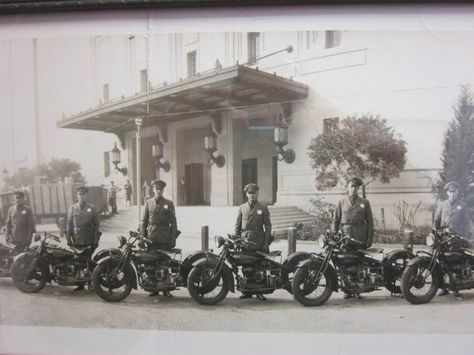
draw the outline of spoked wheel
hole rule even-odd
[[[214,305],[222,301],[226,296],[228,292],[228,287],[223,273],[221,271],[215,276],[215,267],[208,265],[199,265],[192,269],[188,277],[187,288],[192,298],[199,303],[203,305]]]
[[[431,272],[429,269],[429,261],[418,258],[413,264],[406,268],[402,275],[401,284],[401,288],[404,296],[411,304],[421,304],[429,302],[435,295],[441,283],[441,279],[439,274],[435,272]]]
[[[37,261],[35,266],[34,256],[26,254],[27,255],[20,256],[15,262],[12,267],[12,279],[16,287],[23,292],[28,293],[35,293],[40,291],[45,285],[47,281],[47,265]]]
[[[318,306],[324,304],[331,296],[333,288],[333,282],[330,276],[330,270],[328,265],[325,271],[321,274],[321,265],[305,265],[297,270],[293,278],[292,289],[295,300],[305,306]]]
[[[385,288],[394,294],[401,294],[401,278],[407,264],[407,260],[406,256],[402,255],[398,255],[388,260],[384,266],[384,270]]]
[[[123,270],[118,270],[118,261],[107,261],[97,265],[92,274],[92,285],[97,295],[103,299],[110,302],[119,302],[126,298],[130,293],[132,289],[132,285],[133,271],[128,267],[123,268]]]

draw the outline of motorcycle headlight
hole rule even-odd
[[[324,248],[325,244],[326,244],[326,240],[324,236],[322,235],[321,235],[318,240],[318,243],[320,248]]]
[[[214,242],[216,246],[216,248],[219,248],[224,244],[225,240],[222,236],[216,235],[214,238]]]
[[[126,243],[127,242],[125,237],[123,236],[117,236],[118,241],[119,245],[119,248],[123,247]]]
[[[431,232],[426,238],[426,245],[429,246],[433,246],[435,241],[435,238],[433,234]]]

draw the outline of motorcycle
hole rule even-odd
[[[284,289],[291,293],[291,279],[296,267],[301,260],[308,258],[310,254],[305,252],[292,253],[283,263],[275,261],[274,258],[281,257],[281,251],[275,251],[268,253],[248,250],[253,243],[240,236],[228,235],[228,239],[217,235],[215,241],[217,248],[223,248],[218,256],[210,252],[206,252],[203,258],[195,261],[187,282],[188,291],[194,300],[203,305],[214,305],[222,301],[230,290],[235,293],[235,289],[246,294],[254,294],[263,299],[262,294],[270,294],[279,289]],[[234,282],[235,274],[236,285]]]
[[[33,293],[38,292],[43,289],[46,283],[53,281],[63,286],[71,286],[86,283],[90,284],[92,271],[98,260],[114,252],[108,249],[99,251],[93,258],[91,256],[95,250],[90,246],[83,248],[77,248],[61,244],[60,238],[52,234],[44,232],[44,235],[36,234],[33,241],[40,243],[33,246],[27,251],[18,255],[13,264],[11,272],[12,279],[16,287],[23,292],[28,293]]]
[[[401,281],[402,291],[407,301],[413,304],[421,304],[429,302],[435,295],[438,289],[444,287],[454,292],[466,289],[474,288],[473,268],[474,266],[474,255],[468,248],[469,242],[461,236],[451,232],[446,228],[442,228],[437,230],[433,230],[426,238],[426,244],[431,247],[431,251],[418,251],[415,258],[410,261],[406,269],[403,273]]]
[[[341,232],[333,233],[328,231],[326,236],[322,235],[319,239],[319,244],[322,249],[322,253],[313,253],[310,258],[300,263],[293,279],[292,287],[294,298],[304,306],[319,306],[325,303],[330,297],[333,291],[341,290],[348,294],[358,295],[362,293],[374,291],[384,287],[394,294],[401,294],[399,280],[406,265],[413,256],[410,251],[401,249],[393,251],[383,256],[382,260],[376,259],[372,253],[383,253],[382,249],[357,250],[363,243]]]
[[[130,294],[132,289],[141,288],[148,292],[170,291],[186,285],[187,277],[192,266],[193,261],[202,258],[202,252],[197,252],[187,257],[181,263],[181,249],[173,249],[169,251],[161,250],[152,250],[148,248],[153,242],[137,232],[130,231],[128,240],[123,236],[118,236],[119,247],[115,254],[100,260],[94,270],[92,276],[92,284],[97,295],[108,302],[120,302]]]
[[[6,241],[4,242],[0,242],[0,277],[11,277],[11,270],[15,257],[21,252],[15,249],[15,245]]]

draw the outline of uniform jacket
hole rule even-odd
[[[35,226],[35,222],[32,210],[29,206],[21,205],[22,206],[15,205],[10,207],[7,214],[6,227],[6,235],[10,237],[13,244],[22,243],[30,243],[32,238],[33,233],[36,232]]]
[[[269,246],[272,241],[270,214],[267,206],[257,201],[251,209],[249,202],[240,205],[235,227],[235,235],[246,235],[251,242],[256,243],[256,245],[249,248],[259,250],[263,250],[264,246]]]
[[[469,217],[467,208],[463,202],[457,200],[453,205],[449,200],[445,200],[439,203],[434,217],[434,228],[438,229],[443,226],[448,227],[451,231],[460,235],[466,238],[469,238],[468,233]]]
[[[175,212],[175,208],[173,202],[162,197],[158,200],[154,197],[147,200],[145,204],[145,211],[143,216],[141,229],[148,237],[151,240],[158,243],[169,243],[178,237],[179,233],[177,229],[177,224]]]
[[[99,236],[99,222],[98,215],[94,206],[94,205],[88,203],[84,203],[83,207],[77,202],[70,207],[67,222],[67,230],[68,236],[72,238],[74,246],[88,246],[98,242]]]
[[[364,243],[367,247],[371,247],[374,235],[373,218],[370,204],[368,200],[358,196],[351,201],[348,196],[339,201],[336,207],[334,214],[332,228],[336,232],[340,229],[352,238]]]

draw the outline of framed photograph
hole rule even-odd
[[[314,353],[344,354],[391,353],[468,353],[473,343],[474,318],[468,316],[474,302],[471,252],[463,246],[450,246],[445,260],[442,238],[457,238],[463,242],[473,239],[474,191],[474,34],[472,26],[474,7],[470,4],[337,5],[146,8],[61,12],[25,12],[0,15],[0,218],[0,353],[97,354],[165,353],[169,354]],[[426,267],[427,259],[437,263],[437,269]]]

